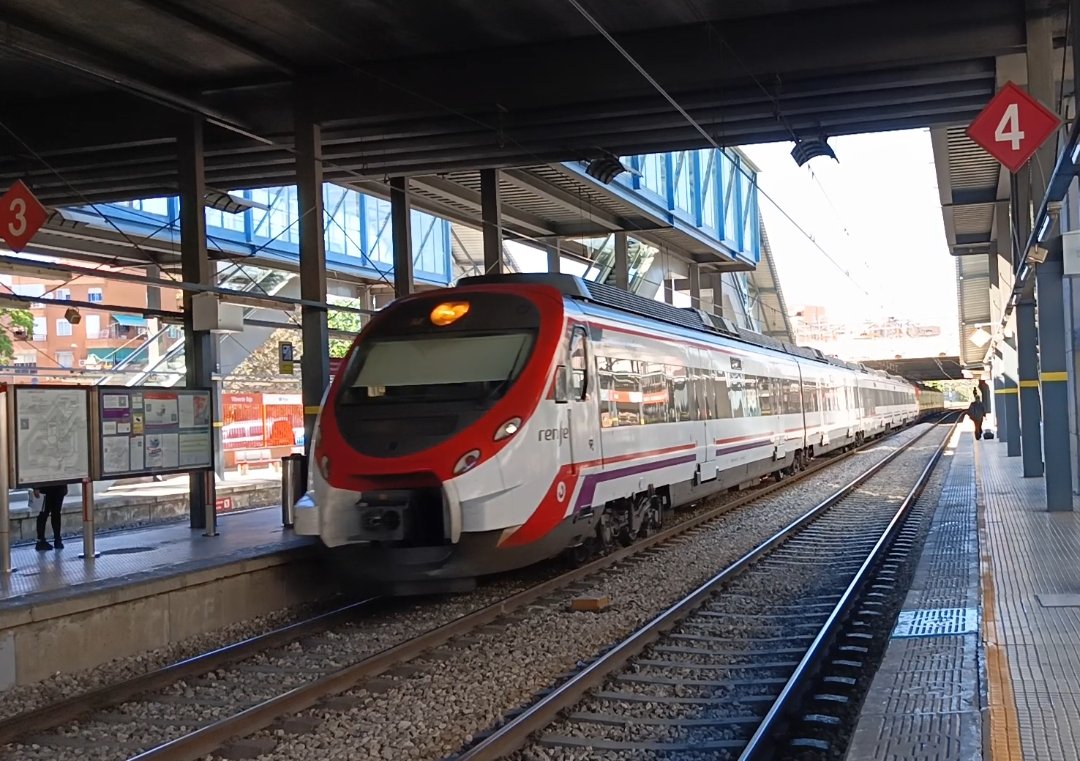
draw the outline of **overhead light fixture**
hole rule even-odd
[[[1048,254],[1048,250],[1038,245],[1034,245],[1029,250],[1026,258],[1027,258],[1028,263],[1035,265],[1042,264],[1046,259]]]
[[[797,138],[794,147],[791,152],[792,157],[800,167],[804,165],[811,159],[823,156],[829,157],[838,162],[837,158],[832,148],[828,145],[826,136],[819,137],[807,137]]]
[[[86,227],[87,222],[68,217],[59,209],[54,209],[49,215],[46,221],[46,225],[52,229],[65,230],[74,230]]]
[[[253,208],[259,208],[263,210],[270,209],[267,205],[234,196],[225,191],[214,189],[208,189],[204,196],[204,201],[208,207],[230,214],[237,214]]]
[[[81,315],[77,308],[72,307],[65,310],[65,319],[72,325],[78,325],[81,321]]]
[[[981,348],[992,339],[992,335],[979,326],[969,337],[969,340],[977,347]]]
[[[590,161],[586,169],[586,174],[606,185],[611,183],[621,173],[631,171],[621,163],[617,157],[610,154],[604,157]]]

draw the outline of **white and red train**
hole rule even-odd
[[[399,593],[468,588],[478,576],[514,569],[569,551],[586,555],[618,543],[627,544],[659,526],[665,511],[726,489],[797,471],[810,459],[906,425],[942,406],[940,398],[901,379],[738,329],[704,312],[670,306],[567,275],[507,275],[464,279],[459,286],[405,297],[379,312],[357,338],[321,409],[311,452],[309,493],[296,506],[295,531],[318,537],[352,577]]]

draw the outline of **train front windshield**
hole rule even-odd
[[[521,372],[530,354],[534,337],[531,331],[479,335],[428,335],[412,338],[375,339],[367,345],[365,356],[347,395],[349,403],[358,404],[433,401],[493,400],[501,397]]]

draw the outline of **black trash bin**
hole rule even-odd
[[[281,505],[283,526],[292,527],[294,523],[296,502],[302,497],[306,490],[307,481],[306,466],[306,458],[300,454],[291,454],[282,458],[282,492]]]

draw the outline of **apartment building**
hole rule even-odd
[[[139,315],[78,306],[79,320],[75,325],[68,320],[67,312],[72,306],[71,301],[139,307],[147,307],[147,287],[142,284],[107,279],[107,271],[100,276],[83,276],[67,281],[20,275],[0,275],[0,294],[8,292],[41,300],[33,303],[30,309],[34,319],[33,329],[25,335],[13,335],[14,354],[12,362],[15,374],[33,371],[107,370],[133,353],[141,346],[150,327],[146,319]],[[174,299],[176,294],[163,292],[162,301]]]

